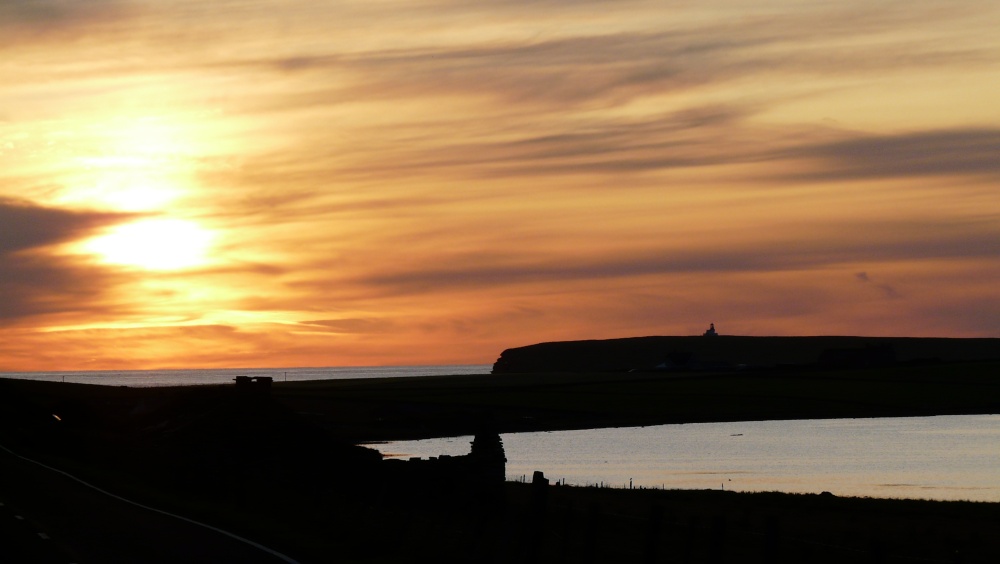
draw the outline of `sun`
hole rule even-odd
[[[142,220],[114,227],[107,233],[84,243],[83,250],[88,253],[98,255],[101,261],[106,263],[160,271],[190,269],[208,264],[213,234],[193,221],[180,219],[155,218]]]

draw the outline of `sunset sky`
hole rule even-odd
[[[1000,4],[994,0],[820,1],[356,0],[4,0],[0,5],[0,371],[492,363],[504,348],[551,340],[701,333],[713,321],[721,334],[1000,337]]]

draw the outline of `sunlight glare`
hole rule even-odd
[[[212,233],[192,221],[177,219],[146,219],[113,228],[110,232],[89,241],[83,246],[87,252],[99,255],[104,263],[133,266],[150,270],[178,270],[201,266],[209,262],[208,253],[213,238]]]

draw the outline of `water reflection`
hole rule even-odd
[[[598,484],[654,488],[715,489],[809,493],[829,491],[836,495],[1000,502],[1000,415],[935,417],[715,423],[535,433],[506,434],[502,436],[507,458],[507,476],[510,481],[540,469],[553,480],[563,480],[572,485]],[[385,452],[409,457],[467,454],[471,436],[443,439],[397,442],[371,446]]]

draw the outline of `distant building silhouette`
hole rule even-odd
[[[718,334],[714,326],[714,323],[710,323],[710,325],[709,329],[704,332],[702,336],[709,337],[714,337],[718,336]]]
[[[488,489],[504,483],[506,458],[500,434],[494,430],[481,430],[473,437],[470,454],[457,456],[443,455],[426,459],[411,457],[407,462],[396,459],[387,459],[389,476],[396,482],[413,485],[418,484],[425,489],[434,485],[452,487],[463,487],[475,489]]]
[[[249,393],[269,394],[273,380],[270,376],[257,376],[253,377],[247,376],[237,376],[234,380],[237,388],[240,392]]]

